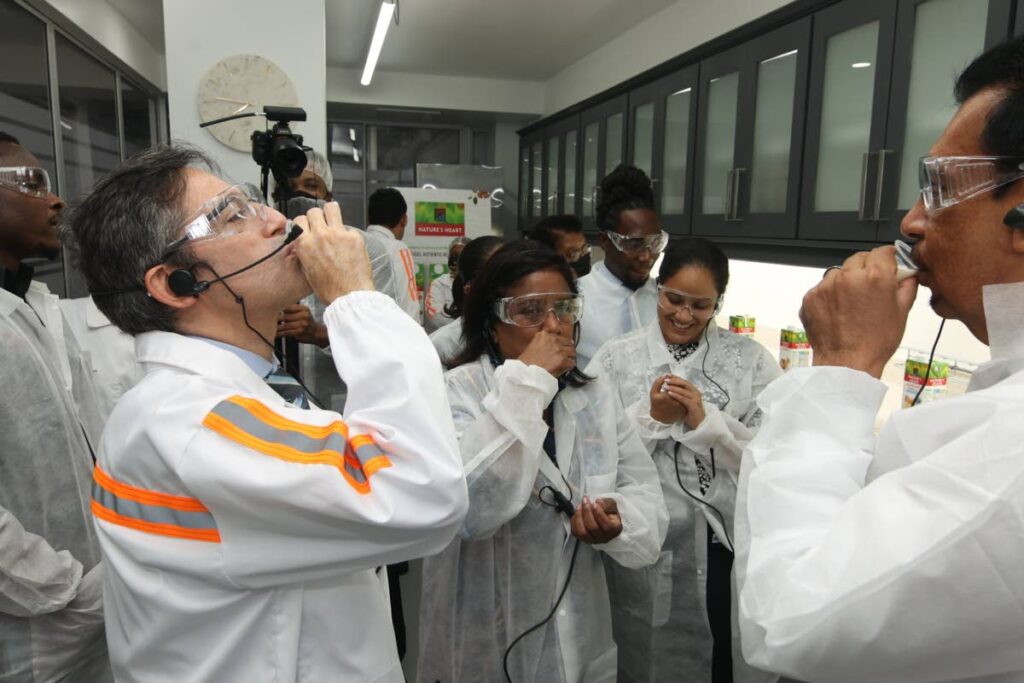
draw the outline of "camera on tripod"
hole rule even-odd
[[[270,131],[254,131],[251,136],[253,160],[263,168],[268,168],[279,183],[301,174],[307,163],[307,159],[303,145],[303,137],[291,131],[289,123],[295,121],[306,121],[307,116],[304,109],[296,107],[272,106],[264,106],[263,111],[268,121],[275,123]]]

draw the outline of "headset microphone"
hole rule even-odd
[[[1003,221],[1005,225],[1012,229],[1024,229],[1024,204],[1021,204],[1010,210],[1004,217]]]

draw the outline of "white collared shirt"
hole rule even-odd
[[[581,335],[577,350],[578,356],[577,367],[585,368],[602,344],[613,338],[644,326],[656,319],[657,303],[657,285],[652,277],[636,290],[630,289],[611,273],[603,261],[594,266],[590,273],[578,281],[580,292],[584,298],[584,313],[581,322]]]

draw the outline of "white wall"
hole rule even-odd
[[[798,314],[804,294],[821,279],[822,269],[730,260],[730,281],[720,322],[727,324],[729,315],[751,314],[755,316],[758,328],[765,327],[781,329],[790,325],[801,326]],[[941,321],[928,306],[930,291],[922,287],[910,315],[901,348],[929,352]],[[963,324],[957,321],[947,321],[937,352],[938,356],[979,365],[990,358],[988,348],[974,338]],[[772,350],[777,351],[778,341],[776,337]]]
[[[171,136],[194,143],[210,153],[221,165],[226,175],[238,181],[256,181],[260,172],[248,153],[236,151],[220,143],[208,132],[199,128],[197,92],[200,79],[219,60],[235,54],[257,54],[276,63],[294,83],[300,106],[307,111],[307,122],[292,124],[292,130],[303,135],[306,144],[322,152],[326,147],[326,51],[323,29],[325,18],[324,0],[290,0],[285,13],[280,2],[269,0],[167,0],[163,3],[167,65],[167,83]],[[319,33],[309,27],[320,27]]]
[[[154,85],[163,90],[167,87],[165,56],[152,45],[118,12],[103,0],[45,0],[48,4],[66,17]],[[167,4],[175,3],[179,0],[168,0]]]
[[[790,0],[676,0],[678,1],[624,32],[617,38],[573,64],[545,82],[544,113],[551,114],[600,92],[787,4]]]
[[[336,68],[327,69],[327,99],[333,102],[404,107],[414,107],[494,112],[540,114],[544,112],[544,84],[539,82],[481,78],[429,75],[379,71],[375,73],[370,86],[360,86],[361,70]]]

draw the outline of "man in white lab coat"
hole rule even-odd
[[[467,495],[439,363],[424,332],[373,286],[361,232],[344,229],[340,209],[332,203],[295,220],[306,232],[289,231],[285,217],[261,204],[256,188],[230,185],[208,171],[209,164],[198,150],[169,145],[138,154],[98,184],[67,220],[80,248],[82,269],[99,308],[120,328],[136,337],[136,352],[147,374],[116,406],[103,434],[94,478],[92,507],[107,567],[104,582],[111,660],[117,680],[290,681],[403,681],[389,611],[386,580],[375,567],[439,551],[452,539],[466,511]],[[328,306],[324,314],[337,370],[350,389],[345,413],[300,408],[265,382],[275,371],[271,342],[280,309],[311,291]]]
[[[1024,40],[1017,39],[980,56],[957,80],[956,94],[961,106],[922,164],[922,197],[902,222],[903,234],[917,240],[913,253],[919,276],[898,283],[892,246],[854,255],[806,295],[801,315],[815,350],[815,367],[789,372],[760,396],[765,415],[760,432],[745,451],[736,515],[743,652],[750,664],[806,681],[1024,681],[1024,379],[1024,170]],[[943,318],[958,319],[991,350],[993,360],[977,369],[967,395],[913,408],[892,416],[876,439],[873,433],[875,414],[887,388],[877,379],[900,342],[918,283],[932,290],[931,307]]]
[[[416,322],[421,322],[420,301],[419,292],[416,281],[416,268],[411,251],[402,241],[408,221],[408,206],[400,191],[391,187],[375,190],[367,200],[367,233],[381,238],[391,258],[392,268],[397,285],[397,302]]]
[[[90,367],[63,321],[55,298],[41,282],[32,281],[32,271],[25,258],[58,255],[60,247],[54,226],[65,204],[51,191],[48,176],[34,156],[9,135],[0,133],[0,330],[0,523],[0,680],[35,681],[66,680],[101,681],[111,679],[104,635],[100,551],[89,509],[89,491],[92,462],[90,441],[98,445],[99,425]],[[78,405],[92,412],[87,415],[79,411]]]

